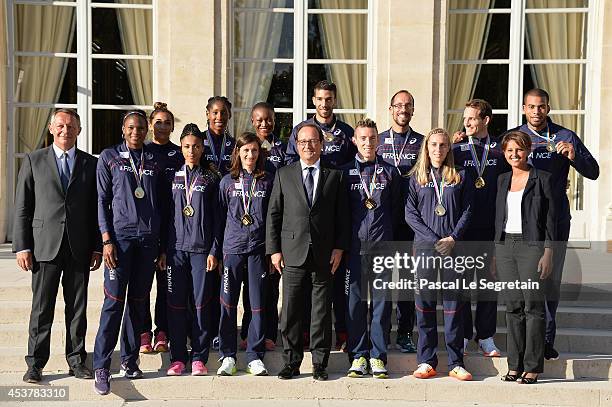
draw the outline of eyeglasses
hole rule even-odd
[[[402,104],[398,103],[398,104],[391,105],[394,109],[399,110],[403,109],[408,110],[414,108],[413,104]]]
[[[311,139],[309,140],[298,140],[297,143],[300,147],[306,147],[304,146],[309,145],[313,146],[317,145],[320,141],[319,139]]]

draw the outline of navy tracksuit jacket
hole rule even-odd
[[[324,132],[333,132],[333,141],[328,141],[324,138],[323,143],[321,159],[335,168],[337,168],[353,160],[357,151],[356,147],[352,142],[354,131],[352,127],[346,123],[340,120],[334,114],[334,121],[330,125],[319,123],[314,116],[302,123],[313,123],[320,127]],[[289,164],[299,160],[299,158],[296,141],[296,131],[299,125],[292,129],[288,142],[286,154],[286,163]]]
[[[198,166],[191,169],[183,165],[176,173],[172,185],[171,221],[168,234],[167,295],[171,360],[186,363],[188,359],[186,344],[188,328],[190,332],[192,361],[207,362],[209,354],[210,339],[216,335],[218,326],[214,319],[217,296],[218,271],[206,271],[206,260],[209,255],[221,258],[221,245],[220,212],[218,202],[219,177],[211,171]],[[193,192],[190,205],[195,209],[193,216],[185,216],[183,210],[187,204],[186,189],[193,182]],[[194,318],[188,318],[188,299],[192,295],[196,312]],[[184,182],[187,174],[187,184]]]
[[[207,161],[213,163],[216,169],[220,172],[222,176],[228,173],[231,162],[231,157],[235,144],[235,139],[227,132],[225,138],[225,143],[222,147],[223,136],[217,136],[213,133],[207,130],[201,133],[202,135],[204,150],[202,158]]]

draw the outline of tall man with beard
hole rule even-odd
[[[414,96],[406,90],[400,90],[391,97],[389,109],[393,122],[391,128],[379,134],[379,142],[377,154],[387,163],[394,166],[399,175],[404,176],[410,171],[416,162],[424,135],[414,131],[410,126],[410,122],[414,113]],[[403,353],[415,353],[416,349],[412,337],[415,319],[415,308],[414,301],[404,300],[399,300],[396,307],[397,331],[396,345]],[[394,240],[401,241],[413,241],[414,233],[402,217],[394,233]],[[407,250],[411,250],[410,246]]]

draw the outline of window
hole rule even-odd
[[[9,166],[9,191],[13,191],[20,158],[31,151],[50,144],[52,140],[46,129],[50,114],[54,108],[64,107],[77,109],[81,118],[83,131],[78,140],[79,148],[95,154],[120,140],[121,115],[125,110],[137,108],[150,109],[153,99],[153,9],[155,0],[64,0],[60,1],[40,0],[8,0],[7,15],[9,39],[8,51],[11,61],[9,65],[8,109],[9,121],[9,157],[13,157],[13,165]]]
[[[490,129],[492,134],[498,135],[509,128],[517,126],[525,122],[522,112],[522,94],[531,88],[538,87],[549,90],[551,110],[550,116],[553,121],[573,130],[584,140],[586,132],[585,125],[588,110],[585,105],[586,83],[589,60],[587,53],[587,30],[594,6],[587,0],[449,0],[447,27],[446,125],[451,132],[461,129],[464,102],[472,98],[483,98],[493,105],[494,118]],[[568,194],[573,211],[584,211],[584,187],[582,177],[571,169]]]
[[[283,137],[289,136],[291,128],[315,112],[311,101],[313,84],[323,79],[332,80],[338,86],[338,105],[335,111],[341,119],[353,124],[368,111],[370,98],[368,62],[371,54],[368,34],[371,26],[370,0],[311,0],[307,1],[284,0],[233,0],[233,76],[234,130],[237,134],[251,128],[249,115],[251,106],[260,101],[267,101],[275,107],[277,121],[275,133]]]

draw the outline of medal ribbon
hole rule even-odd
[[[249,214],[250,207],[255,190],[256,186],[256,182],[257,180],[254,176],[252,182],[249,189],[249,193],[248,202],[245,196],[246,195],[245,188],[244,178],[245,178],[243,173],[241,173],[240,180],[241,180],[242,192],[242,197],[241,195],[244,211],[245,211],[245,215]]]
[[[399,169],[399,165],[401,161],[401,155],[402,155],[410,136],[411,131],[410,129],[406,135],[406,138],[399,152],[399,154],[396,154],[395,143],[395,136],[393,131],[390,127],[389,131],[391,136],[392,142],[391,146],[392,146],[394,164],[396,168],[400,174],[401,176],[401,170]]]
[[[266,139],[265,138],[263,143],[262,141],[262,148],[267,150],[269,151],[271,150],[275,143],[275,136],[273,133],[271,136],[272,140],[271,142]],[[269,144],[269,148],[267,149],[264,147],[264,143],[268,143]]]
[[[144,166],[144,146],[142,147],[140,165],[138,170],[137,171],[136,166],[132,157],[131,152],[126,143],[126,148],[128,152],[128,158],[136,180],[137,186],[138,187],[142,188],[141,186],[141,182]]]
[[[336,119],[332,127],[329,131],[324,129],[323,130],[322,124],[316,121],[316,119],[314,119],[314,121],[318,126],[324,134],[330,133],[333,137],[338,120]]]
[[[206,133],[207,134],[207,138],[209,142],[211,151],[213,156],[213,160],[217,163],[217,168],[221,169],[221,162],[223,159],[223,154],[225,149],[226,137],[227,133],[224,131],[222,142],[219,153],[219,156],[217,156],[213,138],[210,136],[210,132],[208,129]]]
[[[434,173],[432,168],[430,168],[430,174],[432,178],[432,180],[434,184],[434,189],[435,189],[439,205],[442,205],[442,200],[444,189],[446,185],[443,175],[442,176],[441,183],[439,187]]]
[[[547,141],[547,144],[553,144],[553,142],[551,138],[550,137],[550,131],[548,125],[546,128],[546,136],[543,136],[533,129],[531,127],[527,126],[527,127],[534,135]]]
[[[487,136],[486,141],[485,147],[484,147],[482,156],[481,161],[478,160],[475,146],[474,141],[472,135],[468,138],[469,140],[469,145],[472,158],[477,170],[478,177],[482,177],[487,163],[488,154],[490,149],[490,136]]]
[[[184,178],[185,184],[186,202],[187,206],[190,206],[191,200],[193,193],[193,189],[198,178],[199,178],[199,174],[196,172],[192,177],[192,178],[188,184],[188,168],[189,167],[185,166]],[[194,171],[195,173],[195,169],[194,167]]]
[[[365,182],[361,174],[361,171],[359,165],[359,161],[355,160],[356,169],[357,169],[361,184],[368,199],[372,199],[372,195],[374,190],[377,172],[377,162],[375,161],[373,174],[372,175],[369,186],[370,187],[366,186]]]

